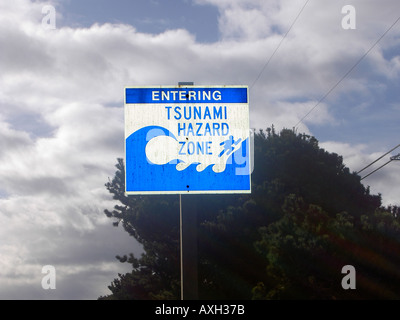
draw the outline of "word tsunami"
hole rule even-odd
[[[227,120],[227,107],[213,107],[212,110],[209,106],[203,107],[196,107],[186,106],[182,107],[178,106],[173,109],[174,114],[173,117],[177,120]],[[227,123],[209,122],[205,123],[203,122],[187,123],[183,122],[178,124],[178,136],[184,135],[185,136],[213,136],[217,135],[226,136],[229,132],[229,126]],[[168,121],[170,120],[172,107],[166,105]]]

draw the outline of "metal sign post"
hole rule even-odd
[[[197,210],[196,195],[186,195],[184,205],[182,205],[182,196],[180,193],[180,245],[181,267],[181,300],[198,300],[198,266],[197,243]],[[182,206],[185,210],[185,215],[183,215]]]
[[[184,271],[183,252],[183,229],[182,210],[182,199],[181,194],[179,194],[179,198],[180,216],[180,263],[181,279],[180,277],[181,283],[181,300],[184,300],[184,290],[183,288],[184,278],[183,269]]]

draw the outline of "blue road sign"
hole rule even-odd
[[[125,185],[127,194],[165,194],[194,193],[251,193],[251,171],[248,86],[209,86],[205,87],[193,86],[155,87],[125,87],[125,164],[126,168]]]

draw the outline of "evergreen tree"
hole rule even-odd
[[[314,137],[295,133],[291,130],[282,130],[278,135],[273,128],[255,134],[255,164],[252,176],[252,193],[248,195],[198,195],[197,225],[198,233],[199,299],[300,299],[399,298],[396,287],[400,285],[400,274],[397,270],[400,254],[400,233],[398,207],[381,208],[381,195],[371,195],[369,189],[363,186],[358,175],[349,171],[339,155],[322,150]],[[127,256],[117,257],[120,261],[132,264],[132,272],[116,278],[109,287],[112,293],[100,299],[180,299],[179,238],[179,198],[173,195],[163,196],[124,196],[124,163],[119,158],[115,177],[105,185],[119,203],[112,211],[105,210],[106,215],[115,220],[114,225],[122,224],[126,231],[142,244],[146,253],[141,257]],[[341,268],[345,265],[354,265],[357,273],[357,290],[344,290],[341,285]]]

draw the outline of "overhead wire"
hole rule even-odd
[[[399,147],[400,147],[400,144],[398,145],[387,152],[375,160],[365,167],[360,170],[355,174],[357,174],[361,173],[363,171],[368,168],[375,163]],[[374,173],[390,163],[391,162],[395,160],[399,160],[396,158],[400,157],[400,154],[396,156],[389,158],[391,159],[378,168],[371,172],[365,176],[360,179],[362,180],[368,177]]]
[[[302,7],[294,20],[285,34],[269,58],[266,62],[256,78],[250,87],[250,91],[253,88],[257,81],[258,81],[265,70],[276,53],[291,30],[303,11],[306,6],[310,0],[307,0]]]
[[[358,171],[357,174],[361,173],[363,171],[368,168],[375,163],[384,157],[388,154],[390,153],[399,147],[400,147],[400,144],[398,145],[392,149],[390,150],[389,151],[378,158],[365,167]]]
[[[400,20],[400,15],[389,27],[373,44],[356,62],[336,83],[332,86],[312,108],[303,116],[293,128],[296,128],[327,98],[339,85],[362,61],[375,47],[386,35]],[[306,6],[310,0],[307,0],[304,4],[295,18],[287,31],[273,52],[264,65],[260,71],[258,75],[250,87],[250,91],[260,78],[263,73],[268,66],[285,39],[304,10]],[[356,173],[358,174],[366,169],[400,146],[400,144],[395,147],[371,163]],[[382,168],[388,164],[395,159],[391,158],[390,160],[361,179],[362,180],[366,178]]]
[[[299,124],[303,122],[305,118],[309,116],[321,103],[322,101],[326,99],[337,86],[356,68],[360,63],[372,50],[382,39],[398,22],[400,19],[400,15],[392,24],[375,42],[357,61],[340,79],[340,80],[335,83],[325,94],[298,122],[293,128],[297,128]]]
[[[394,160],[390,159],[390,160],[381,166],[365,176],[360,179],[361,180],[365,179],[366,178],[382,168]]]

